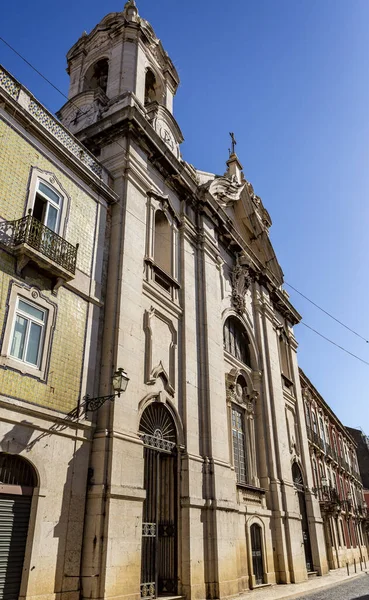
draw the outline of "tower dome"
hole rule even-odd
[[[68,100],[58,113],[59,118],[71,131],[85,141],[89,136],[91,126],[107,118],[119,120],[122,110],[127,107],[134,107],[148,120],[164,142],[179,157],[179,145],[183,140],[181,132],[173,117],[173,99],[179,84],[177,71],[150,24],[139,15],[135,0],[128,0],[122,12],[108,13],[90,33],[84,32],[67,54],[67,71],[70,77]]]

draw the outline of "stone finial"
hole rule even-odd
[[[138,11],[135,0],[128,0],[125,5],[123,11],[125,18],[129,21],[133,22],[137,21],[138,17]]]
[[[231,153],[229,158],[227,162],[227,173],[236,180],[239,185],[245,180],[243,174],[243,168],[240,162],[236,153]]]

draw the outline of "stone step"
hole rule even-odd
[[[308,579],[310,579],[316,577],[317,577],[318,573],[317,571],[312,571],[308,572]]]

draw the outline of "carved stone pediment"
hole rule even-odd
[[[147,117],[153,127],[163,141],[178,159],[180,158],[179,146],[184,140],[182,133],[172,114],[163,106],[154,101],[146,107],[147,109]]]
[[[252,416],[255,411],[255,406],[260,394],[254,389],[250,390],[240,383],[239,376],[244,374],[236,368],[229,373],[226,374],[226,396],[228,401],[237,403],[245,408],[248,415]]]
[[[239,183],[235,176],[224,175],[226,176],[219,176],[203,185],[203,189],[216,199],[221,206],[226,207],[231,206],[240,199],[243,190],[246,184],[246,182]]]

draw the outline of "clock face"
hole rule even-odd
[[[164,143],[169,147],[172,152],[176,155],[178,154],[178,146],[174,137],[167,125],[164,121],[158,120],[156,129]]]
[[[169,131],[163,127],[161,127],[160,132],[161,137],[165,143],[166,143],[169,147],[173,152],[174,147],[174,143],[171,135]]]

